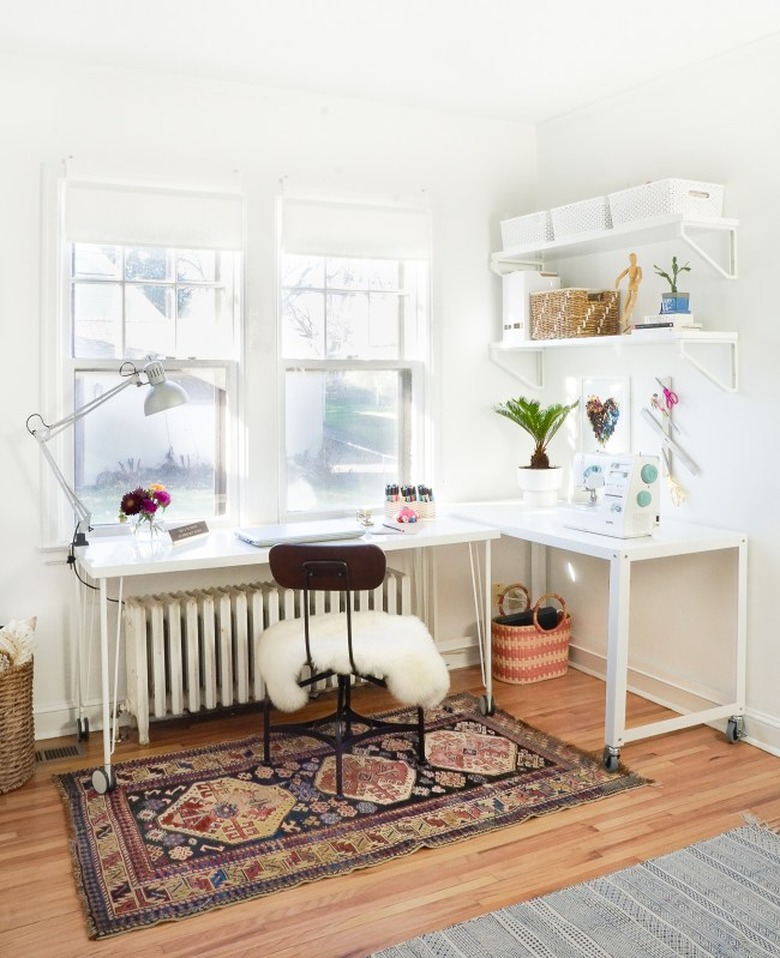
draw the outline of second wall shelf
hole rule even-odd
[[[531,388],[540,389],[544,386],[544,352],[551,349],[613,348],[618,349],[657,346],[674,346],[677,354],[687,360],[703,375],[725,391],[736,392],[738,387],[737,351],[738,333],[691,330],[661,330],[614,336],[599,336],[568,339],[532,340],[517,344],[491,343],[489,349],[491,360]],[[714,360],[720,358],[720,370]]]

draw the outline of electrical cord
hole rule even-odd
[[[75,542],[78,529],[78,525],[74,528],[74,533],[69,548],[66,562],[71,568],[79,582],[85,587],[94,591],[99,591],[98,587],[81,576],[78,569],[75,553]],[[107,601],[118,605],[124,604],[119,599],[107,596]]]

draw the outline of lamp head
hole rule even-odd
[[[151,388],[145,397],[144,406],[144,415],[149,416],[187,402],[188,398],[186,391],[178,384],[168,381],[163,364],[158,361],[151,361],[143,369],[148,378],[148,383]]]

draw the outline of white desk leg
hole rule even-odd
[[[473,596],[475,609],[478,649],[479,649],[482,679],[486,691],[479,704],[483,715],[493,714],[495,710],[492,688],[492,644],[491,543],[488,539],[484,540],[485,552],[484,572],[482,582],[480,580],[478,545],[473,542],[468,543]]]
[[[531,543],[530,549],[531,561],[531,600],[532,604],[547,592],[547,546],[537,543]]]
[[[743,734],[743,720],[745,707],[746,689],[746,652],[747,630],[747,540],[743,538],[738,548],[737,592],[736,641],[735,658],[735,694],[736,708],[735,713],[729,720],[727,724],[727,736],[730,741],[737,741]]]
[[[617,770],[625,731],[628,659],[631,561],[625,553],[614,553],[610,561],[606,697],[604,766],[611,771]]]
[[[98,793],[103,794],[113,789],[115,781],[111,765],[112,744],[111,737],[110,692],[109,669],[108,628],[108,612],[107,581],[104,577],[99,582],[100,624],[101,682],[103,737],[103,766],[93,772],[92,780],[93,786]]]
[[[493,714],[495,710],[495,702],[493,696],[492,658],[492,595],[491,540],[486,539],[484,545],[485,549],[484,588],[484,613],[483,617],[485,642],[484,642],[485,674],[485,700],[486,714]]]

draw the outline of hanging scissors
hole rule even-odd
[[[663,391],[667,409],[670,410],[679,402],[679,398],[676,393],[664,384],[661,380],[656,377],[656,379]]]

